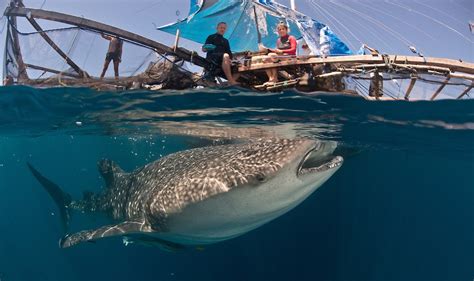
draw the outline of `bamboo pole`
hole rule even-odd
[[[173,48],[173,50],[175,53],[178,48],[180,37],[180,29],[177,29],[176,33],[175,40]]]
[[[33,17],[27,17],[27,19],[30,23],[39,33],[48,44],[66,61],[68,65],[72,67],[79,75],[82,79],[88,77],[88,74],[81,69],[78,65],[71,60],[67,54],[62,51],[59,47],[44,31],[41,27],[36,21]]]
[[[460,99],[469,93],[469,91],[473,89],[474,87],[474,82],[471,86],[467,87],[465,91],[463,91],[461,95],[456,98],[459,99]]]
[[[329,64],[345,64],[349,65],[366,64],[384,64],[385,62],[381,56],[361,55],[353,55],[349,56],[336,56],[323,58],[321,57],[309,57],[305,56],[299,57],[280,58],[280,63],[251,63],[244,65],[242,65],[237,69],[241,72],[267,69],[282,66],[308,65]],[[460,72],[474,75],[474,63],[462,62],[455,60],[440,58],[430,58],[432,57],[423,58],[416,56],[407,56],[389,55],[389,60],[394,63],[391,65],[402,66],[410,66],[423,68],[428,67],[432,67],[440,71],[448,69],[452,72]]]
[[[442,84],[432,96],[430,100],[433,101],[441,92],[445,87],[449,81],[451,77],[449,75],[444,82]]]
[[[406,99],[404,100],[409,100],[409,97],[414,87],[417,80],[417,76],[415,75],[413,75],[411,79],[410,83],[404,98]]]
[[[43,71],[56,74],[60,74],[66,76],[76,78],[82,78],[79,76],[74,74],[68,73],[67,73],[53,69],[48,68],[40,66],[29,64],[25,64],[26,67],[29,68]]]
[[[17,31],[17,19],[15,16],[11,16],[13,17],[10,17],[10,21],[11,27],[9,25],[8,31],[11,35],[12,42],[13,46],[12,46],[16,62],[18,65],[18,75],[17,79],[21,80],[25,80],[29,79],[28,76],[22,54],[19,42],[19,37]]]

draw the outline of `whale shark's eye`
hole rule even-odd
[[[265,182],[266,179],[264,175],[260,174],[257,174],[256,177],[257,181],[261,182]]]

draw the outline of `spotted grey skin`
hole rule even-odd
[[[98,229],[82,231],[65,237],[61,240],[60,247],[69,247],[84,241],[96,240],[104,237],[144,233],[156,234],[161,238],[172,240],[170,233],[189,230],[179,225],[180,221],[200,222],[213,218],[205,216],[182,219],[180,214],[198,214],[201,207],[208,202],[219,202],[218,208],[223,209],[223,213],[236,210],[225,210],[229,205],[224,200],[240,201],[222,195],[252,192],[260,188],[268,193],[278,193],[281,174],[290,172],[296,180],[299,176],[309,178],[309,174],[338,168],[342,163],[342,157],[332,158],[313,167],[302,169],[303,162],[309,158],[310,153],[321,148],[322,142],[305,139],[261,139],[242,144],[233,144],[198,148],[171,154],[130,173],[126,173],[110,160],[99,161],[99,170],[105,180],[107,188],[102,194],[86,194],[84,200],[71,202],[66,206],[68,210],[77,209],[87,212],[103,212],[110,215],[117,224],[105,226]],[[250,209],[242,209],[242,213],[249,213],[243,221],[258,226],[260,222],[250,222],[247,217],[258,216],[258,212],[252,213],[252,208],[259,209],[258,204],[250,204]],[[223,224],[230,223],[233,215],[228,215],[228,223],[225,216]],[[286,185],[284,176],[282,185]],[[332,175],[333,171],[324,180]],[[270,220],[266,218],[262,222]]]

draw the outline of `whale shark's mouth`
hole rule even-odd
[[[303,159],[298,166],[297,175],[300,176],[308,174],[313,173],[321,172],[337,168],[341,166],[343,162],[343,158],[340,156],[329,155],[325,155],[316,147],[307,153]]]

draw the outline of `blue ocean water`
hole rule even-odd
[[[359,98],[331,94],[306,95],[290,91],[266,95],[235,89],[180,92],[143,92],[99,93],[85,89],[59,89],[40,90],[23,87],[0,88],[0,281],[35,280],[311,280],[335,281],[364,280],[474,280],[474,101],[400,102],[368,102]],[[58,243],[62,230],[55,205],[28,171],[26,163],[30,162],[75,198],[81,198],[84,190],[99,191],[104,185],[95,165],[100,158],[115,159],[125,170],[131,170],[173,152],[209,144],[224,136],[247,138],[274,134],[288,137],[301,136],[339,141],[339,152],[345,157],[345,164],[330,180],[297,208],[263,227],[235,239],[208,246],[201,250],[189,250],[173,253],[138,245],[124,246],[120,238],[112,238],[60,250]],[[104,218],[74,214],[72,222],[73,231],[103,224]]]

